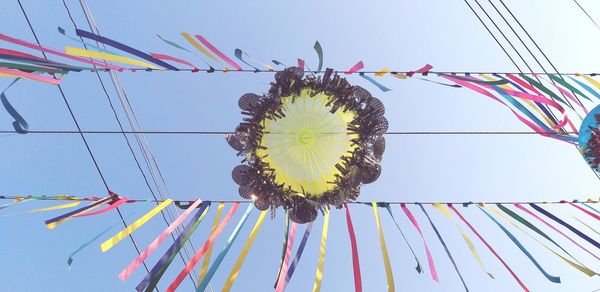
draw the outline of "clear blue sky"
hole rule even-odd
[[[512,71],[516,70],[462,1],[437,1],[300,1],[224,1],[200,3],[196,1],[88,1],[102,34],[143,50],[173,54],[202,65],[201,61],[165,45],[154,34],[183,42],[179,32],[199,33],[231,56],[237,47],[266,62],[275,59],[292,65],[299,56],[313,69],[317,59],[312,47],[316,39],[323,45],[325,66],[343,70],[363,59],[366,69],[377,70],[384,66],[398,70],[416,69],[429,62],[438,70],[475,71]],[[575,149],[567,144],[537,136],[389,136],[380,180],[363,188],[360,200],[451,201],[514,200],[552,200],[594,196],[600,184]],[[79,255],[70,271],[66,264],[69,253],[119,217],[114,213],[74,220],[49,232],[42,221],[60,213],[0,217],[0,232],[3,238],[0,254],[0,291],[131,291],[145,275],[141,267],[127,282],[121,283],[116,275],[136,256],[132,245],[127,239],[104,255],[96,245]],[[233,130],[241,118],[237,104],[238,97],[247,92],[263,93],[272,79],[272,74],[192,74],[183,72],[119,73],[142,127],[146,130]],[[0,194],[21,194],[102,196],[106,192],[78,135],[17,135],[0,138]],[[349,77],[350,82],[367,88],[384,102],[391,131],[529,130],[498,103],[464,89],[453,89],[416,80],[379,79],[393,91],[384,94],[357,75]],[[239,160],[221,136],[147,136],[173,198],[237,199],[237,187],[229,177]],[[598,71],[600,67],[597,54],[600,33],[572,1],[505,1],[562,73]],[[600,287],[599,277],[589,278],[567,266],[533,241],[511,229],[549,272],[562,278],[563,284],[549,283],[495,225],[474,207],[461,209],[533,291],[591,291]],[[440,283],[433,282],[427,273],[417,275],[411,254],[388,216],[380,213],[398,290],[455,291],[463,289],[444,251],[420,210],[410,207],[423,228],[440,273]],[[22,80],[7,92],[14,106],[25,116],[32,130],[71,130],[76,129],[56,87]],[[484,261],[497,280],[490,280],[478,267],[454,226],[435,209],[427,209],[447,242],[471,291],[514,291],[519,286],[481,243],[472,237]],[[124,196],[143,199],[150,196],[121,135],[90,135],[86,136],[112,190]],[[280,211],[274,220],[266,221],[234,287],[235,291],[268,291],[274,280],[279,259],[284,217]],[[75,73],[64,78],[63,88],[83,130],[117,130],[117,126],[94,73]],[[365,291],[384,291],[387,284],[371,207],[351,206],[357,235]],[[343,212],[334,209],[332,215],[322,291],[351,291],[353,286],[350,250]],[[61,1],[22,1],[42,44],[56,48],[76,44],[58,34],[56,27],[74,30]],[[287,291],[309,291],[313,285],[322,220],[319,216],[299,267]],[[22,39],[35,41],[15,0],[0,1],[0,32]],[[254,212],[211,284],[219,291],[258,213]],[[427,263],[420,238],[399,208],[393,209],[423,265]],[[144,248],[166,225],[157,217],[133,234],[137,242]],[[197,248],[204,242],[214,210],[191,238]],[[177,258],[159,285],[162,292],[184,265]],[[591,267],[600,270],[600,265],[559,237],[555,238]],[[67,1],[77,25],[88,28],[77,1]],[[239,211],[214,246],[219,251],[241,215]],[[600,5],[593,0],[579,1],[595,18],[600,20]],[[5,210],[4,214],[52,204],[35,202]],[[0,129],[11,130],[12,118],[0,110]],[[170,245],[165,243],[147,261],[152,265]],[[568,208],[548,207],[572,223]],[[112,99],[118,103],[107,73],[102,75]],[[180,288],[184,292],[192,289],[189,279]],[[121,208],[126,212],[138,208],[132,205]],[[0,89],[11,81],[2,79]]]

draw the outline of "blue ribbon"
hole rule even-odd
[[[596,241],[569,224],[560,219],[549,212],[536,205],[537,204],[530,203],[529,205],[537,211],[541,213],[547,217],[562,225],[570,230],[579,236],[595,246],[596,248],[600,248],[600,244]]]
[[[388,88],[376,81],[372,78],[370,76],[366,76],[364,72],[360,72],[359,75],[363,78],[367,80],[379,88],[381,91],[386,92],[390,91],[392,90]]]
[[[284,287],[291,278],[299,261],[301,257],[307,241],[311,232],[313,226],[313,222],[310,222],[307,226],[305,232],[296,252],[296,254],[287,272],[285,279]]]

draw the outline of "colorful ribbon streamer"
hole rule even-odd
[[[439,210],[447,217],[452,221],[462,235],[463,239],[469,248],[472,255],[475,259],[483,271],[492,279],[494,279],[494,275],[487,271],[483,263],[475,246],[470,238],[467,234],[462,228],[454,219],[449,211],[441,204],[436,203],[431,206]]]
[[[178,275],[172,282],[169,286],[166,291],[175,291],[179,286],[183,280],[190,272],[193,268],[199,261],[206,251],[214,242],[218,236],[223,230],[232,217],[235,212],[239,206],[240,202],[235,202],[231,207],[228,213],[223,220],[218,226],[214,233],[212,233],[201,248],[181,271]]]
[[[354,275],[355,292],[362,292],[362,284],[359,259],[357,243],[356,242],[356,238],[353,226],[349,209],[347,203],[344,203],[343,205],[345,209],[346,221],[349,235],[351,244],[352,254],[352,259]]]
[[[286,210],[286,218],[283,244],[282,245],[282,249],[279,266],[276,280],[274,284],[273,289],[275,289],[279,280],[279,277],[283,268],[284,261],[287,249],[287,245],[289,237],[290,225],[289,211],[288,213]]]
[[[224,292],[229,292],[235,281],[250,249],[259,231],[268,212],[269,211],[262,211],[249,236],[229,275],[221,291]]]
[[[128,201],[128,199],[126,198],[119,198],[117,201],[106,207],[100,210],[93,212],[88,212],[71,216],[72,218],[79,217],[85,217],[97,215],[105,213],[114,209],[120,206]]]
[[[543,223],[548,227],[560,234],[567,239],[580,248],[596,258],[598,260],[600,260],[600,257],[599,257],[590,251],[573,239],[540,217],[534,213],[524,207],[520,204],[515,202],[514,206],[525,212],[539,221]]]
[[[317,71],[321,71],[322,70],[323,62],[323,51],[321,46],[319,42],[317,41],[316,41],[313,47],[318,56],[319,64],[318,62],[318,67]]]
[[[600,235],[600,232],[599,232],[591,226],[586,223],[580,219],[574,216],[572,216],[573,218],[579,222],[584,225],[595,233],[599,235]]]
[[[518,283],[524,291],[528,292],[530,291],[518,277],[508,265],[497,253],[492,247],[477,231],[462,215],[452,204],[446,204],[471,230],[490,251],[503,265],[512,276]]]
[[[577,79],[570,76],[569,77],[569,78],[583,88],[588,92],[595,96],[596,98],[600,99],[600,93],[597,92],[591,87],[585,83],[578,80]]]
[[[514,223],[510,221],[507,217],[503,215],[499,212],[491,208],[486,205],[483,207],[490,211],[517,229],[533,239],[549,251],[574,268],[590,277],[595,275],[596,273],[588,268],[580,264],[574,262],[564,257],[530,234]],[[569,256],[571,255],[567,253]]]
[[[234,56],[240,60],[242,62],[251,67],[256,71],[254,72],[259,72],[260,70],[260,69],[256,67],[244,60],[242,54],[244,53],[241,49],[237,48],[236,48],[234,52]]]
[[[48,207],[35,209],[27,211],[28,213],[32,213],[39,212],[56,210],[70,208],[77,206],[82,202],[78,200],[73,202],[59,205]]]
[[[195,48],[206,56],[218,63],[221,63],[218,59],[207,50],[203,47],[194,39],[188,33],[182,32],[181,35]]]
[[[136,290],[140,292],[147,288],[145,291],[152,292],[164,273],[167,269],[177,254],[188,240],[208,213],[211,202],[209,201],[204,201],[200,206],[196,213],[177,238],[157,263],[153,267],[143,280],[136,286]]]
[[[175,220],[157,237],[151,242],[145,250],[141,253],[119,274],[119,279],[124,282],[162,243],[169,236],[196,208],[202,201],[201,199],[198,199]]]
[[[202,36],[200,35],[195,35],[196,38],[205,46],[224,61],[239,71],[243,70],[240,66],[231,59],[224,54],[209,42]]]
[[[199,283],[204,278],[208,269],[208,265],[210,264],[210,261],[212,253],[214,246],[211,244],[208,248],[204,256],[203,261],[198,279]],[[211,228],[210,234],[213,234],[218,226],[225,205],[222,201],[218,206]]]
[[[281,291],[284,291],[292,276],[299,262],[302,255],[307,241],[309,237],[313,226],[313,222],[309,222],[306,227],[305,232],[299,245],[293,260],[290,265],[288,269],[282,286]]]
[[[387,92],[392,90],[386,87],[369,76],[366,76],[364,72],[360,72],[359,75],[361,77],[365,79],[373,84],[379,88],[382,92]]]
[[[124,69],[118,66],[111,65],[89,60],[88,59],[72,56],[51,48],[43,47],[39,45],[31,43],[21,40],[10,37],[0,33],[0,39],[8,42],[40,51],[56,55],[80,62],[97,66],[102,68],[121,71]]]
[[[239,234],[240,230],[244,225],[250,213],[254,208],[253,204],[249,204],[245,212],[232,233],[228,239],[224,248],[215,259],[215,260],[209,269],[206,275],[203,279],[198,285],[196,292],[204,292],[218,268],[227,254],[233,243]]]
[[[321,239],[319,256],[318,260],[317,269],[313,286],[313,292],[320,292],[322,279],[323,278],[326,247],[328,231],[329,220],[329,216],[330,212],[326,211],[324,214],[323,226]]]
[[[420,262],[417,257],[412,247],[408,241],[406,237],[395,218],[391,210],[390,204],[388,203],[384,203],[387,211],[390,216],[395,224],[395,225],[400,233],[412,254],[415,260],[417,265],[415,268],[418,273],[423,273]]]
[[[84,41],[71,36],[66,33],[65,29],[64,29],[59,26],[58,28],[58,32],[62,35],[69,39],[85,46],[83,47],[90,47],[100,51],[113,54],[117,54],[117,53],[106,49],[101,47]]]
[[[429,64],[426,64],[426,65],[419,69],[415,71],[411,71],[406,74],[408,77],[412,77],[415,73],[420,73],[424,75],[425,75],[434,67]]]
[[[559,202],[563,203],[567,203],[572,206],[578,209],[588,215],[592,217],[597,220],[600,220],[600,215],[596,214],[593,213],[583,208],[576,204],[569,202],[565,200],[562,200]]]
[[[574,227],[555,216],[549,212],[538,206],[536,204],[530,203],[529,205],[537,211],[542,214],[556,222],[562,225],[576,234],[583,239],[587,241],[596,247],[600,249],[600,243],[591,238]]]
[[[60,79],[57,79],[50,77],[41,76],[37,74],[22,71],[14,69],[0,67],[0,72],[3,76],[12,77],[19,77],[28,79],[45,83],[56,85],[60,84]]]
[[[448,248],[441,235],[436,227],[428,214],[424,208],[421,204],[418,204],[418,205],[426,216],[429,222],[440,242],[444,248],[448,256],[464,287],[467,292],[469,291],[469,290],[459,270],[453,257]]]
[[[561,283],[560,277],[554,276],[547,273],[529,252],[513,234],[509,231],[499,222],[481,206],[478,206],[480,210],[498,226],[511,240],[530,260],[543,275],[550,281],[554,283]]]
[[[362,61],[359,61],[346,72],[343,74],[348,75],[350,75],[363,68],[364,68],[364,65]]]
[[[174,62],[186,65],[191,67],[193,72],[198,72],[199,69],[193,64],[185,60],[179,58],[164,54],[154,53],[149,54],[154,58],[161,60],[165,60]]]
[[[297,58],[297,64],[300,69],[304,71],[305,69],[305,61],[303,59]]]
[[[123,221],[119,220],[89,240],[84,243],[69,255],[67,262],[69,269],[72,264],[74,260],[75,255],[77,254],[87,247],[114,228],[123,223]],[[140,209],[129,213],[124,216],[124,219],[127,219],[138,213],[141,209]],[[150,199],[148,199],[147,201],[146,199],[144,206],[149,203],[150,203]],[[77,203],[78,203],[82,201],[77,201]]]
[[[400,204],[400,205],[402,209],[413,225],[419,233],[422,239],[426,253],[431,276],[433,280],[439,282],[439,277],[438,277],[433,258],[428,247],[426,240],[416,219],[409,209],[408,209],[404,203]]]
[[[26,198],[22,199],[17,199],[11,202],[6,204],[0,205],[0,211],[4,209],[8,208],[18,203],[21,203],[33,200],[32,198]]]
[[[291,256],[292,249],[297,229],[297,223],[293,222],[291,226],[289,237],[288,237],[286,250],[282,266],[275,288],[276,292],[280,292],[281,287],[283,287],[283,283],[285,280],[285,275],[287,275],[287,272],[289,268],[289,260]]]
[[[26,121],[9,102],[4,92],[0,93],[0,99],[5,109],[14,120],[12,124],[16,132],[22,134],[26,133],[29,127],[28,123]],[[9,86],[15,83],[18,79],[17,77]]]
[[[153,65],[149,63],[126,57],[118,55],[100,52],[96,51],[92,51],[78,48],[68,46],[65,47],[65,51],[68,55],[77,56],[116,62],[119,63],[128,64],[141,67],[154,69],[159,70],[162,68]]]
[[[395,287],[393,274],[386,245],[383,231],[381,225],[378,211],[378,207],[376,202],[372,201],[371,203],[375,217],[376,224],[379,236],[380,246],[382,253],[386,274],[387,283],[387,287],[389,292],[395,292]]]
[[[120,50],[146,60],[157,65],[165,68],[169,70],[178,71],[179,69],[163,61],[157,59],[143,52],[131,47],[116,41],[84,30],[76,29],[77,36],[89,39],[91,39],[104,44]]]
[[[163,209],[172,203],[173,199],[168,199],[163,202],[154,208],[146,214],[138,219],[133,223],[112,237],[101,244],[101,249],[104,253],[117,244],[123,239],[140,227],[145,224],[145,223],[156,215]]]
[[[100,205],[105,203],[112,199],[108,197],[97,201],[78,209],[45,221],[46,226],[48,229],[52,229],[56,228],[59,224],[64,222],[66,221],[75,215],[82,214],[100,206]]]

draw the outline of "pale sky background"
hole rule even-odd
[[[276,59],[290,65],[300,56],[314,69],[318,60],[311,46],[319,39],[324,51],[324,67],[346,70],[361,59],[369,71],[385,67],[399,71],[419,68],[428,62],[441,71],[516,71],[510,62],[463,1],[402,1],[169,1],[88,1],[102,34],[147,52],[165,52],[204,65],[199,59],[165,45],[154,34],[184,43],[179,32],[200,33],[232,58],[234,48],[241,48],[265,62]],[[532,201],[598,197],[599,181],[571,145],[535,135],[505,136],[388,136],[382,175],[376,183],[364,187],[359,198],[365,201],[474,201],[497,200]],[[130,240],[125,240],[107,253],[102,253],[96,243],[79,255],[70,271],[65,261],[73,250],[119,218],[113,213],[73,220],[50,232],[42,222],[61,212],[0,217],[0,232],[3,238],[0,253],[0,291],[131,291],[146,274],[142,267],[124,284],[116,276],[136,255]],[[231,131],[242,120],[236,101],[244,92],[265,93],[273,74],[192,74],[188,72],[119,73],[143,130]],[[391,131],[525,131],[530,130],[499,103],[465,89],[455,89],[416,80],[399,80],[389,76],[378,80],[393,90],[385,94],[356,75],[348,78],[351,83],[365,87],[384,102]],[[20,194],[102,196],[106,192],[79,135],[30,135],[0,136],[0,195]],[[237,187],[230,177],[231,169],[240,162],[221,136],[151,136],[147,136],[174,199],[238,199]],[[561,72],[599,72],[600,31],[572,1],[506,1],[510,8]],[[425,269],[424,275],[415,273],[413,257],[384,209],[380,212],[397,288],[406,291],[459,291],[463,289],[451,263],[420,209],[410,207],[420,223],[437,265],[440,283],[430,280],[421,239],[397,205],[392,209]],[[459,209],[488,240],[532,291],[591,291],[600,288],[599,276],[589,278],[569,267],[531,239],[508,226],[548,272],[561,277],[562,284],[549,283],[499,228],[476,208]],[[456,228],[437,210],[426,207],[453,254],[469,288],[473,291],[516,291],[520,288],[500,263],[469,230],[478,251],[495,280],[490,280],[474,261]],[[29,122],[31,130],[72,130],[76,129],[56,87],[22,80],[7,92],[10,101]],[[277,272],[284,219],[282,211],[273,220],[266,220],[234,286],[234,291],[270,291]],[[86,135],[111,189],[132,199],[150,196],[121,135]],[[72,73],[61,84],[81,126],[84,130],[118,130],[117,125],[94,73]],[[352,204],[351,209],[356,230],[364,291],[385,291],[386,279],[372,208]],[[332,210],[322,291],[353,291],[351,253],[343,210]],[[62,1],[21,1],[42,44],[61,50],[65,45],[78,45],[57,33],[57,25],[75,34]],[[319,216],[300,263],[286,291],[310,291],[314,281],[322,222]],[[16,0],[4,0],[0,2],[0,32],[15,37],[35,42]],[[220,290],[258,214],[255,210],[211,283],[216,290]],[[133,234],[142,249],[167,225],[158,216]],[[600,271],[600,264],[546,227],[542,229],[596,271]],[[215,207],[191,238],[196,248],[204,244]],[[585,228],[568,214],[582,215],[568,206],[547,208],[579,228]],[[159,285],[162,292],[184,265],[177,257]],[[89,30],[78,1],[66,1],[79,27]],[[215,257],[243,212],[239,211],[215,244]],[[35,201],[2,211],[3,215],[54,204]],[[595,19],[600,20],[600,2],[588,0],[579,1]],[[10,116],[0,109],[0,130],[12,130]],[[147,260],[151,267],[170,245],[170,239]],[[101,74],[112,100],[118,104],[116,93],[106,73]],[[188,278],[180,287],[182,292],[193,290]],[[129,204],[121,209],[126,213],[141,207]],[[4,88],[12,79],[2,79],[0,88]],[[3,42],[0,47],[16,48]],[[126,119],[118,105],[120,117]]]

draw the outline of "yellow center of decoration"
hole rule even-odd
[[[343,165],[342,156],[349,156],[356,146],[350,141],[358,136],[354,133],[347,131],[348,123],[357,117],[356,112],[338,109],[335,113],[331,113],[332,106],[326,105],[329,100],[329,96],[323,92],[311,97],[309,89],[303,89],[299,96],[292,97],[290,96],[282,97],[282,106],[285,117],[281,118],[267,119],[263,120],[264,132],[260,144],[266,149],[258,149],[257,153],[274,170],[276,183],[289,187],[295,192],[301,195],[308,193],[314,196],[320,196],[327,191],[332,190],[335,185],[331,184],[335,179],[335,175],[341,172],[334,166],[339,163]]]

